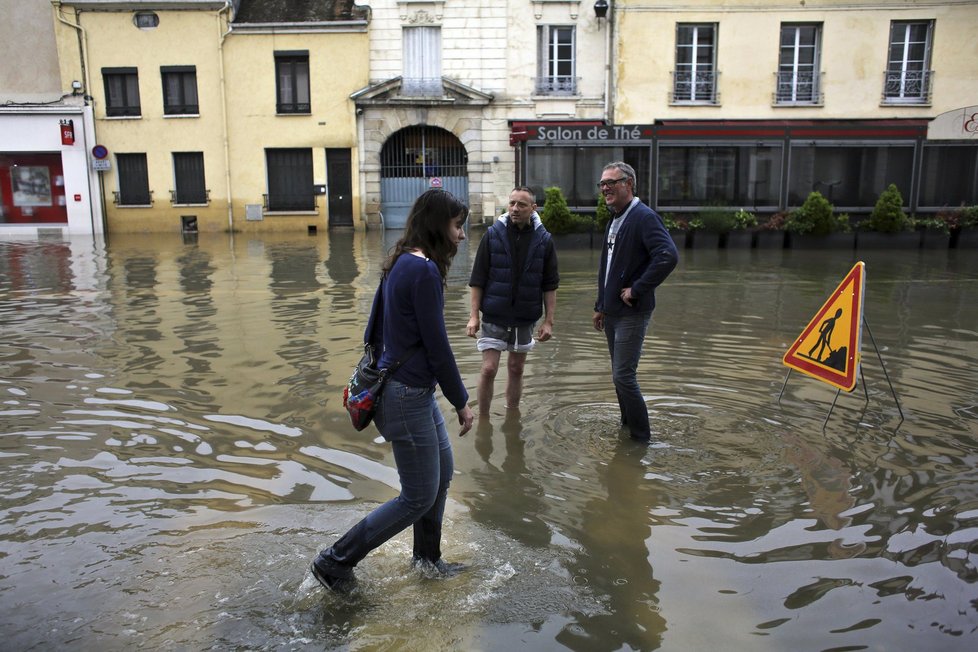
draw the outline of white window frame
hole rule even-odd
[[[820,79],[821,39],[822,25],[817,23],[782,23],[780,34],[779,59],[775,103],[780,104],[821,104]],[[814,30],[812,44],[802,43],[802,32],[805,28]],[[813,49],[812,63],[803,63],[800,56],[805,48]],[[784,43],[784,35],[787,30],[793,30],[792,41],[788,47]],[[785,54],[791,54],[791,61],[785,62]],[[806,84],[810,89],[799,92]]]
[[[928,104],[930,100],[931,71],[930,67],[933,44],[934,20],[904,20],[891,22],[887,53],[887,68],[884,74],[883,102],[887,104]],[[911,41],[911,31],[913,26],[926,26],[923,59],[910,59],[910,50],[918,41]],[[901,46],[899,59],[891,58],[894,46]]]
[[[673,104],[718,104],[718,77],[716,61],[718,45],[718,25],[714,23],[676,23],[676,52],[672,99]],[[710,47],[710,63],[698,62],[697,49]],[[713,38],[711,45],[701,45],[699,39],[701,30],[711,30]],[[700,75],[710,75],[709,90],[705,93],[697,92],[704,82],[697,80]],[[679,53],[684,47],[692,51],[689,63],[680,63]],[[679,85],[686,75],[690,76],[688,82],[682,81],[689,84],[689,92],[680,94],[677,90]],[[691,30],[691,40],[688,44],[681,41],[681,34],[687,29]]]
[[[577,95],[576,56],[576,27],[565,25],[539,25],[538,30],[538,68],[537,93],[547,95]],[[567,47],[567,42],[560,39],[562,35],[569,36],[569,56],[561,57],[561,49]],[[570,69],[561,73],[561,67]]]

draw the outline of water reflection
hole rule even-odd
[[[373,431],[354,433],[340,404],[340,390],[357,358],[366,316],[387,250],[400,234],[346,231],[306,237],[199,234],[195,239],[115,235],[109,242],[0,242],[0,496],[2,627],[11,650],[74,646],[279,649],[394,648],[423,649],[974,649],[978,566],[978,312],[974,290],[978,260],[961,252],[866,252],[866,314],[907,417],[902,425],[875,353],[864,349],[865,388],[842,396],[824,431],[820,429],[835,390],[795,376],[777,405],[784,374],[779,358],[855,260],[851,252],[691,251],[661,290],[639,377],[650,408],[655,444],[641,449],[620,436],[604,340],[590,326],[596,253],[563,248],[555,339],[539,346],[528,360],[521,412],[499,406],[469,437],[455,440],[456,466],[446,523],[445,556],[472,563],[471,572],[447,582],[425,577],[403,563],[411,542],[397,537],[363,564],[361,590],[347,599],[325,594],[305,574],[307,559],[397,490],[391,453]],[[474,233],[455,258],[446,292],[446,323],[466,384],[474,391],[481,358],[464,331]]]

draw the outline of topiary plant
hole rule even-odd
[[[909,230],[912,226],[911,220],[903,211],[903,197],[894,183],[890,185],[881,193],[866,223],[866,227],[873,231],[884,233],[894,233]]]
[[[827,235],[834,232],[849,230],[848,216],[834,216],[834,207],[819,191],[812,191],[808,196],[802,206],[791,213],[785,223],[785,230],[795,234]]]
[[[545,204],[541,216],[542,223],[550,233],[555,234],[569,233],[573,230],[572,226],[573,220],[564,195],[559,187],[553,186],[545,189]]]
[[[720,207],[710,208],[699,213],[698,220],[704,230],[717,233],[726,233],[737,228],[737,222],[733,212],[728,209]]]
[[[752,228],[757,226],[757,219],[754,214],[744,209],[740,209],[733,214],[735,224],[734,228],[740,230]]]

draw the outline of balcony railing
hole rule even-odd
[[[203,190],[203,192],[195,192],[191,193],[172,190],[170,192],[170,201],[172,205],[205,205],[210,203],[209,194],[210,190]]]
[[[569,96],[578,94],[578,83],[581,78],[569,76],[550,76],[535,79],[535,88],[534,93],[537,95],[552,95]]]
[[[932,83],[934,72],[929,70],[911,71],[901,70],[883,72],[883,84],[882,103],[887,104],[922,104],[926,105],[931,103],[931,97]]]
[[[786,71],[775,72],[776,80],[776,90],[774,96],[774,104],[782,106],[789,105],[823,105],[824,99],[821,89],[821,73],[813,71],[806,72]]]
[[[115,206],[120,207],[143,207],[152,206],[153,202],[153,191],[151,190],[145,194],[141,193],[124,193],[121,191],[113,191],[113,201]]]
[[[299,194],[275,193],[263,194],[263,206],[266,211],[277,212],[282,212],[299,211],[304,212],[316,210],[315,196],[311,193]]]
[[[673,79],[673,90],[668,100],[673,104],[697,104],[714,105],[719,104],[719,96],[717,85],[720,73],[713,70],[706,71],[675,71],[671,72]]]

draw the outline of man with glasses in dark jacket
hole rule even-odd
[[[655,304],[655,290],[678,264],[678,251],[660,216],[635,196],[635,169],[623,162],[613,162],[604,167],[598,187],[613,216],[605,230],[605,240],[598,271],[598,291],[593,318],[594,329],[605,332],[611,358],[613,379],[621,414],[621,424],[629,429],[631,438],[646,444],[651,439],[648,411],[637,380],[637,369],[647,331]]]

